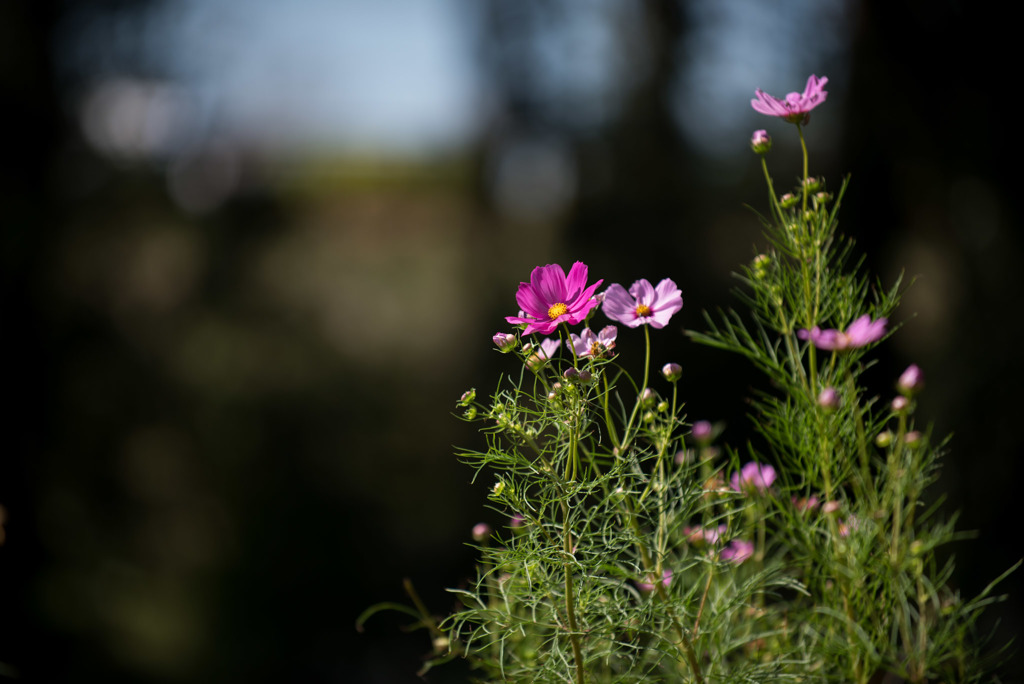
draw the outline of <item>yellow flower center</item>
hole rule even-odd
[[[548,313],[549,319],[554,320],[567,312],[568,308],[565,303],[556,303],[549,308]]]
[[[651,311],[650,307],[644,304],[638,304],[635,309],[635,314],[639,317],[645,317],[650,315]]]

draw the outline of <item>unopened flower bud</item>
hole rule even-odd
[[[809,177],[802,181],[802,185],[806,188],[807,192],[811,193],[815,193],[822,189],[822,184],[821,180],[814,177]]]
[[[783,209],[787,209],[797,205],[798,199],[794,194],[790,193],[784,193],[779,199],[780,204]]]
[[[822,505],[821,509],[823,513],[828,515],[833,514],[840,510],[841,506],[840,502],[832,500],[826,502]]]
[[[563,373],[563,378],[569,381],[576,380],[579,376],[579,371],[575,368],[571,367],[566,369]]]
[[[500,497],[505,492],[506,488],[506,483],[502,480],[498,480],[495,484],[492,489],[492,496],[496,497]]]
[[[516,346],[518,338],[514,334],[498,332],[492,338],[492,340],[501,353],[507,353],[513,350]]]
[[[580,382],[586,384],[590,382],[593,378],[592,373],[588,370],[579,371],[578,378]]]
[[[475,525],[472,529],[472,536],[475,541],[479,542],[483,542],[487,540],[492,532],[491,527],[487,524],[482,522]]]
[[[888,431],[882,431],[876,436],[875,441],[876,445],[881,448],[886,448],[891,444],[893,440],[893,436],[892,432]]]
[[[894,398],[891,403],[892,410],[897,413],[901,413],[905,411],[909,405],[909,399],[905,396],[901,395]]]
[[[641,405],[645,408],[650,408],[654,406],[658,399],[657,393],[649,387],[643,390],[640,396]]]
[[[713,435],[713,429],[711,423],[705,420],[701,420],[694,423],[691,429],[691,435],[698,444],[705,445],[710,443]]]
[[[763,279],[767,274],[767,268],[771,261],[769,256],[765,254],[758,254],[753,261],[753,273],[756,279]]]
[[[814,200],[820,205],[824,205],[832,199],[831,193],[822,191],[818,192],[814,195]]]
[[[459,405],[464,407],[467,406],[475,399],[476,395],[475,388],[471,388],[462,394],[458,403]]]
[[[763,155],[770,151],[772,144],[771,137],[767,134],[766,130],[756,130],[753,134],[750,142],[751,148],[757,155]]]
[[[662,401],[658,403],[657,408],[656,406],[657,411],[663,413],[669,410],[669,403],[663,399]]]
[[[674,363],[668,363],[663,366],[662,371],[663,376],[670,382],[675,383],[681,378],[682,370],[681,365]]]
[[[840,403],[840,399],[839,395],[835,389],[831,387],[827,387],[821,391],[817,399],[819,406],[820,406],[827,411],[833,411],[839,407]]]
[[[920,369],[916,364],[912,364],[901,374],[897,383],[897,387],[901,394],[909,397],[918,392],[923,386],[923,375]]]
[[[904,436],[904,441],[907,445],[911,447],[915,447],[919,445],[922,441],[922,436],[920,432],[915,430],[907,432]]]

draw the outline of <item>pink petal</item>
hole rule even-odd
[[[545,266],[535,268],[531,274],[531,284],[536,294],[545,304],[545,310],[553,304],[566,301],[566,278],[565,273],[561,266],[556,264],[550,264]]]
[[[588,274],[588,266],[578,261],[573,264],[565,281],[566,299],[575,299],[578,295],[585,287]]]
[[[654,289],[647,279],[640,279],[632,284],[629,290],[629,294],[635,298],[637,304],[643,304],[650,307],[654,304]]]
[[[614,320],[630,327],[636,327],[640,324],[637,320],[635,313],[636,302],[621,285],[616,283],[611,285],[605,292],[604,301],[602,308],[605,315]]]

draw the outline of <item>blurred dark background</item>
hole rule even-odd
[[[743,400],[760,380],[737,360],[688,344],[681,328],[702,326],[700,311],[730,305],[731,272],[755,254],[764,190],[760,167],[746,145],[754,128],[767,128],[777,142],[769,164],[782,187],[799,175],[798,143],[791,126],[753,113],[748,102],[757,86],[777,95],[802,88],[808,74],[828,75],[830,96],[806,128],[814,171],[836,189],[845,173],[853,176],[840,221],[886,286],[903,270],[917,278],[899,315],[904,327],[885,347],[872,376],[883,394],[906,364],[918,362],[928,376],[919,414],[955,437],[936,491],[978,537],[958,544],[956,583],[968,597],[1020,558],[1021,354],[1022,245],[1015,96],[1017,26],[1008,9],[966,3],[833,0],[649,0],[641,2],[538,0],[306,0],[292,4],[261,0],[8,0],[0,5],[0,94],[7,132],[0,185],[4,429],[0,471],[5,540],[0,550],[0,675],[45,682],[411,682],[430,640],[400,631],[404,619],[380,615],[359,635],[353,621],[372,602],[403,599],[401,580],[409,576],[433,611],[452,606],[444,591],[473,572],[468,530],[481,519],[499,523],[483,506],[489,482],[473,482],[452,448],[480,444],[472,429],[451,416],[456,398],[471,385],[488,392],[508,360],[491,350],[490,337],[515,310],[514,289],[535,265],[584,259],[607,282],[675,278],[687,302],[676,326],[655,338],[655,363],[681,362],[690,417],[725,421],[732,444],[750,436]],[[981,626],[1003,642],[1019,633],[1024,586],[1019,572],[1003,585],[1011,600],[991,608]],[[430,682],[465,681],[459,665],[429,673]],[[1024,682],[1019,656],[1007,665],[1006,678]],[[623,351],[639,350],[643,337],[624,335]]]

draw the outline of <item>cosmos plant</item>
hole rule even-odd
[[[982,608],[996,599],[997,578],[979,597],[962,597],[953,586],[953,563],[938,560],[944,546],[958,536],[953,520],[922,504],[924,491],[935,481],[946,441],[916,422],[916,399],[924,389],[924,372],[913,363],[878,397],[862,378],[875,350],[886,342],[902,290],[899,280],[886,290],[847,262],[854,246],[837,231],[837,214],[846,184],[833,194],[811,175],[803,127],[826,98],[826,78],[811,76],[803,90],[779,99],[757,89],[752,109],[794,126],[804,159],[797,186],[779,196],[768,172],[766,157],[774,143],[765,128],[750,138],[768,184],[762,251],[741,270],[739,297],[748,310],[704,314],[705,331],[683,330],[683,295],[671,278],[603,286],[582,262],[536,266],[514,294],[518,311],[490,341],[507,365],[498,386],[486,396],[468,389],[457,402],[460,416],[479,427],[487,446],[457,452],[489,489],[489,518],[465,529],[478,558],[476,575],[451,590],[459,605],[450,614],[435,618],[407,582],[412,607],[390,603],[368,608],[359,624],[383,608],[405,612],[430,633],[433,650],[423,670],[458,657],[468,661],[480,682],[844,682],[988,682],[997,663],[973,629]],[[686,335],[690,341],[738,356],[752,372],[752,396],[734,398],[750,407],[752,438],[730,446],[728,426],[705,419],[689,422],[683,401],[687,358],[652,359],[651,334]],[[645,360],[639,379],[626,372],[625,357],[642,352]]]

